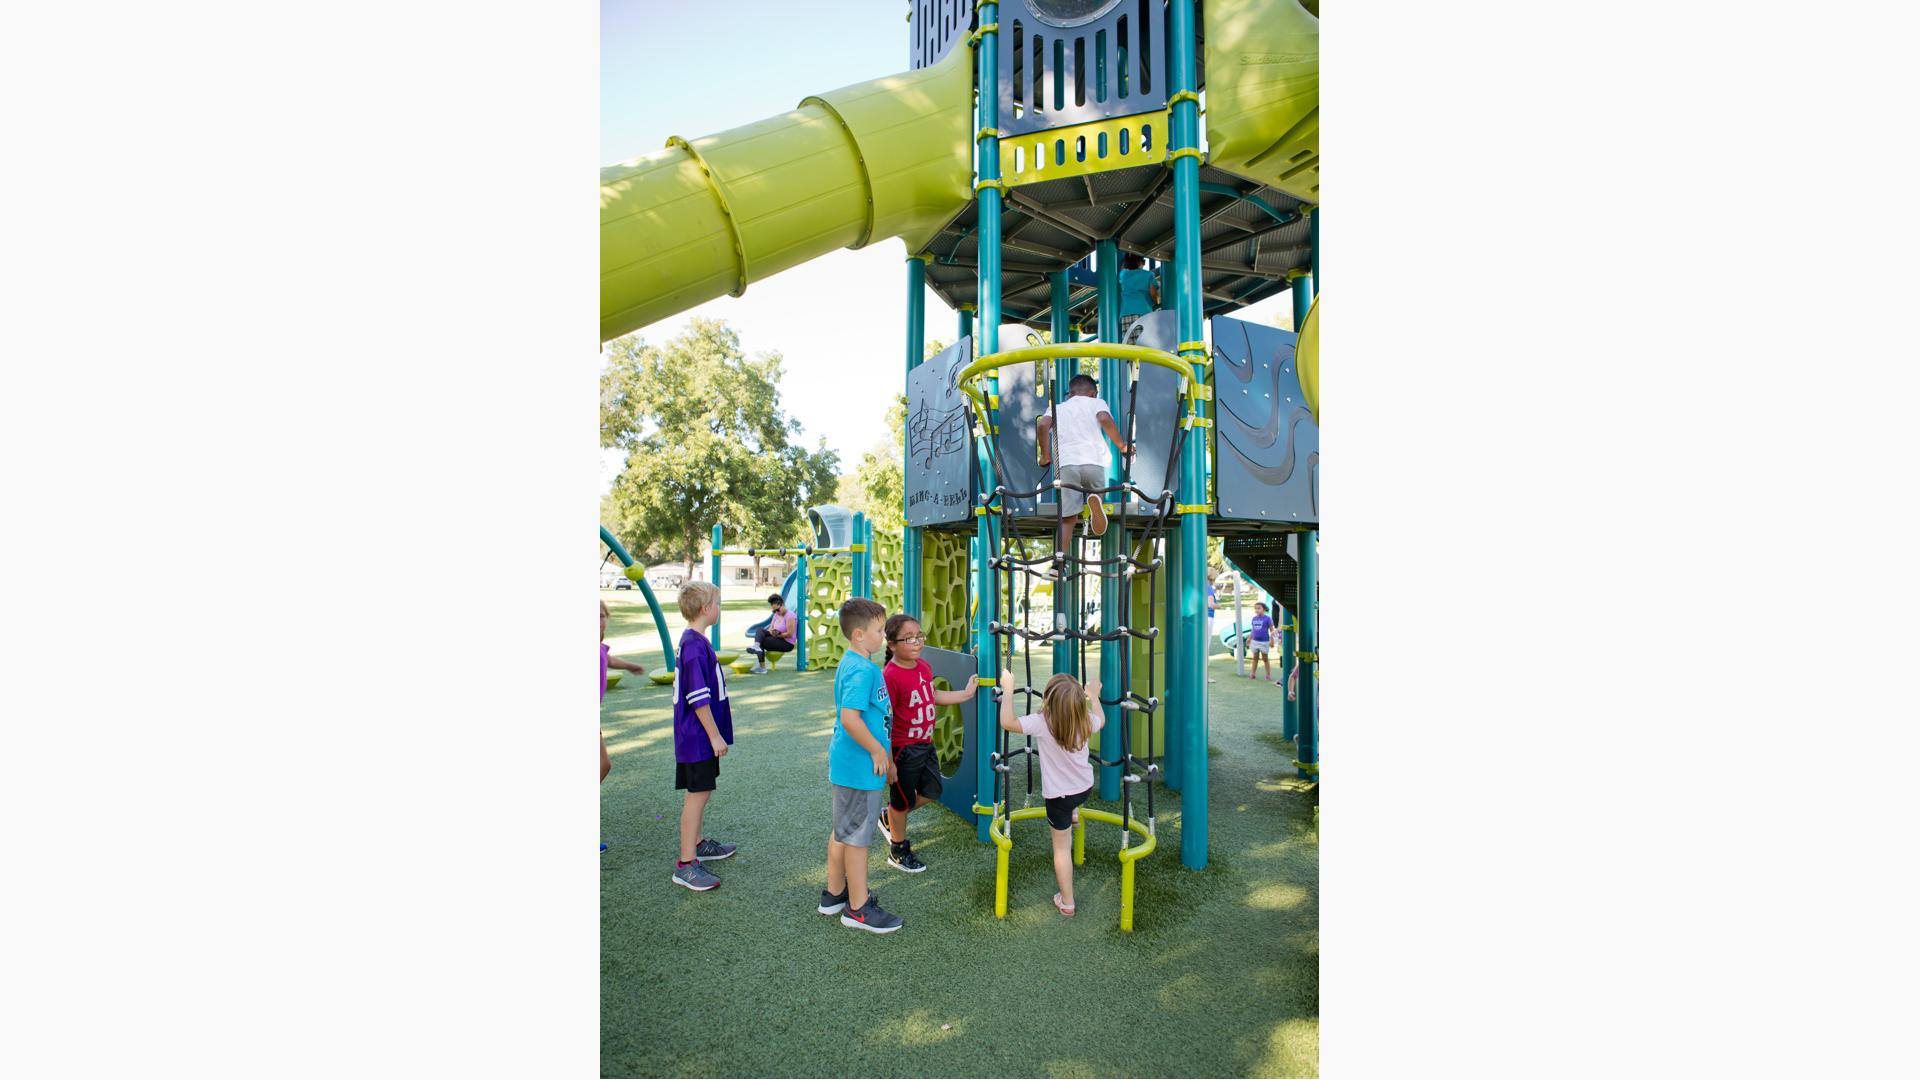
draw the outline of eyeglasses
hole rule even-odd
[[[898,644],[915,643],[923,643],[926,639],[924,634],[912,634],[890,639],[894,643]]]

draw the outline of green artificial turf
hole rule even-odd
[[[832,724],[831,672],[728,677],[737,737],[707,814],[707,835],[741,845],[736,857],[713,865],[723,887],[700,895],[670,883],[681,797],[674,788],[670,689],[630,678],[606,698],[601,721],[614,765],[602,789],[601,1059],[604,1076],[1311,1076],[1317,1074],[1317,824],[1309,798],[1293,780],[1291,744],[1279,739],[1281,688],[1233,676],[1229,658],[1211,662],[1211,853],[1206,871],[1190,872],[1180,864],[1180,796],[1161,787],[1156,796],[1158,849],[1138,864],[1134,933],[1118,930],[1118,827],[1089,825],[1086,864],[1076,869],[1077,917],[1058,916],[1044,821],[1015,825],[1008,918],[993,918],[994,849],[975,840],[972,824],[937,805],[914,813],[909,832],[929,871],[909,876],[886,866],[884,840],[870,850],[870,880],[883,905],[906,920],[897,934],[873,936],[816,913],[829,826],[825,755]],[[660,651],[643,603],[624,591],[603,593],[615,615],[607,635],[615,653],[657,667]],[[722,623],[731,644],[754,608],[729,604]],[[670,610],[670,633],[677,637],[682,621]]]

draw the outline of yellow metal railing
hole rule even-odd
[[[973,807],[974,814],[991,814],[990,835],[996,847],[995,917],[1004,919],[1008,908],[1008,886],[1012,842],[1009,834],[1011,821],[1045,818],[1045,807],[1028,807],[1006,813],[1003,803],[988,807],[976,803]],[[1121,899],[1119,925],[1122,931],[1131,932],[1133,928],[1135,863],[1155,850],[1157,841],[1145,822],[1135,818],[1126,822],[1128,829],[1142,837],[1144,843],[1124,846],[1118,855],[1121,867]],[[1091,820],[1117,825],[1123,824],[1120,815],[1083,806],[1077,811],[1081,819],[1074,825],[1073,860],[1077,866],[1084,862],[1085,822]]]

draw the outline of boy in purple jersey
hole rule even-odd
[[[676,762],[676,787],[686,791],[680,823],[680,849],[672,881],[697,892],[717,887],[721,880],[704,867],[703,862],[729,858],[738,847],[702,837],[703,813],[717,785],[719,758],[729,752],[733,734],[724,678],[705,633],[720,617],[720,591],[714,584],[695,581],[682,587],[677,606],[689,624],[680,637],[674,685],[674,735]]]

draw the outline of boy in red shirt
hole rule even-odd
[[[889,808],[882,812],[880,825],[892,844],[887,864],[908,873],[921,873],[927,867],[912,851],[905,834],[909,812],[936,800],[944,787],[932,741],[937,706],[963,704],[974,696],[978,675],[971,676],[963,689],[943,691],[934,688],[931,666],[920,658],[925,639],[918,621],[905,613],[892,616],[886,623],[887,659],[883,672],[893,711],[891,741],[897,777],[889,786]]]

